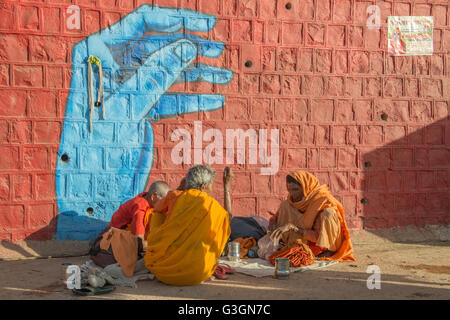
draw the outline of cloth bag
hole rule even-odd
[[[267,234],[258,240],[258,251],[257,253],[259,257],[263,259],[268,260],[271,255],[280,249],[281,249],[282,245],[278,243],[274,243],[272,239],[270,238],[270,234]]]
[[[231,233],[230,237],[231,241],[232,241],[238,238],[253,238],[257,241],[264,236],[266,232],[254,218],[250,217],[233,217],[230,222]]]

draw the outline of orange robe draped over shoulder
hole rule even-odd
[[[224,208],[213,198],[207,194],[195,189],[190,189],[183,192],[178,191],[175,195],[168,195],[172,200],[168,203],[160,205],[172,208],[165,213],[158,212],[159,206],[155,207],[155,212],[151,220],[150,232],[147,240],[148,244],[145,260],[146,266],[155,276],[159,280],[170,285],[196,285],[209,278],[215,270],[220,256],[231,233],[228,214]]]

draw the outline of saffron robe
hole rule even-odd
[[[306,244],[308,240],[335,253],[330,258],[322,258],[322,260],[355,261],[353,254],[353,249],[345,219],[343,207],[340,202],[333,197],[329,191],[326,185],[320,185],[318,180],[314,175],[302,170],[297,170],[289,175],[303,186],[304,200],[293,202],[289,195],[287,201],[283,201],[277,214],[277,221],[274,223],[276,228],[289,222],[307,231],[302,235],[294,231],[290,231],[282,238],[289,238],[284,240],[288,243],[295,241],[295,238],[299,238]]]
[[[174,203],[171,211],[167,213],[167,221],[164,214],[156,211],[151,220],[150,232],[147,240],[148,245],[145,257],[146,266],[155,276],[159,280],[166,284],[179,286],[196,285],[207,279],[213,274],[231,232],[229,224],[229,217],[227,211],[213,198],[206,193],[196,189],[190,189],[173,198]]]

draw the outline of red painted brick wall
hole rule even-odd
[[[450,66],[450,14],[448,1],[269,0],[163,0],[159,1],[121,0],[1,0],[0,9],[0,239],[11,241],[23,239],[50,239],[55,231],[56,205],[55,201],[54,170],[71,75],[71,50],[73,45],[90,34],[113,23],[143,3],[193,9],[217,16],[217,24],[207,37],[227,43],[224,55],[207,63],[234,70],[234,80],[227,87],[201,83],[174,86],[173,91],[224,93],[226,100],[224,108],[211,113],[190,114],[154,124],[156,155],[151,177],[165,179],[175,188],[188,166],[175,166],[170,159],[171,148],[177,143],[169,141],[172,131],[179,127],[193,128],[193,120],[202,120],[204,127],[229,128],[280,128],[280,170],[275,176],[261,176],[257,165],[234,165],[233,202],[234,215],[273,214],[286,194],[284,182],[286,172],[300,168],[310,170],[323,182],[344,205],[349,226],[353,228],[380,228],[406,225],[449,224],[450,164],[449,86]],[[434,15],[434,55],[419,57],[391,57],[386,54],[388,15]],[[67,7],[73,4],[81,7],[81,30],[68,30],[66,26]],[[380,6],[382,23],[381,30],[368,30],[366,8],[373,4]],[[217,181],[215,196],[222,202],[220,177]],[[221,175],[223,166],[213,166]],[[253,61],[251,67],[244,66],[247,60]],[[383,113],[387,114],[387,120],[380,119]]]

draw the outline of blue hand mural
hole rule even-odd
[[[58,212],[56,240],[85,240],[93,238],[104,228],[119,205],[143,191],[149,177],[153,160],[153,133],[151,123],[169,117],[175,117],[181,114],[216,110],[224,106],[224,96],[216,94],[204,94],[166,93],[173,84],[187,81],[192,82],[204,81],[224,85],[229,83],[233,77],[232,71],[194,62],[198,56],[218,58],[224,50],[224,44],[204,39],[185,32],[206,32],[214,27],[216,20],[213,16],[186,9],[143,5],[115,24],[92,35],[75,45],[73,52],[71,89],[67,100],[65,118],[57,162],[56,175],[56,189]],[[88,92],[88,72],[87,61],[90,56],[99,57],[103,66],[104,105],[96,106],[90,114]],[[94,83],[99,83],[98,69],[94,68]],[[98,93],[94,84],[94,99]],[[89,123],[89,118],[92,122],[92,133]]]

